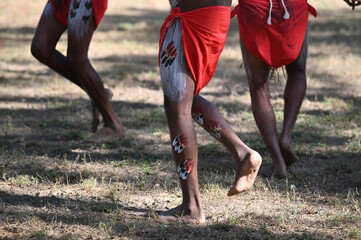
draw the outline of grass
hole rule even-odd
[[[208,223],[200,226],[187,225],[183,222],[168,223],[160,222],[154,211],[175,207],[181,203],[181,191],[170,149],[169,134],[165,115],[157,61],[157,49],[160,25],[168,12],[168,3],[156,1],[109,2],[109,10],[93,38],[89,55],[94,66],[107,86],[113,90],[113,107],[128,131],[125,139],[94,144],[85,144],[81,140],[90,135],[90,104],[87,96],[79,89],[32,58],[29,51],[30,42],[44,4],[41,0],[33,1],[31,7],[25,0],[18,0],[16,6],[9,0],[0,3],[0,131],[0,239],[361,239],[361,162],[361,113],[361,96],[358,90],[361,83],[361,71],[353,64],[361,61],[361,51],[357,37],[361,34],[359,10],[350,11],[342,1],[309,1],[320,10],[318,19],[310,18],[310,44],[307,75],[308,79],[307,94],[293,133],[293,145],[301,160],[288,169],[290,175],[285,180],[259,176],[251,190],[236,197],[228,198],[226,194],[234,178],[234,162],[227,151],[195,123],[199,148],[199,180],[202,203]],[[214,78],[201,94],[216,105],[245,143],[261,153],[265,166],[271,165],[271,159],[255,124],[250,106],[250,99],[244,69],[239,69],[241,59],[236,21],[232,21],[228,39]],[[282,128],[284,77],[280,71],[280,83],[270,82],[271,100],[275,109],[278,129]],[[58,47],[63,53],[66,49],[66,37],[62,37]],[[19,9],[28,17],[20,17]]]

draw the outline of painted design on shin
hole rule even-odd
[[[213,136],[214,137],[218,139],[222,138],[221,137],[221,132],[222,128],[220,127],[218,123],[212,121],[211,123],[210,121],[209,128],[209,129],[211,133]]]
[[[186,177],[191,173],[192,173],[194,166],[193,161],[192,163],[191,159],[187,159],[182,163],[179,164],[177,168],[177,172],[178,172],[180,177],[184,180],[188,178]]]
[[[194,111],[196,112],[192,112],[192,118],[199,124],[207,130],[211,135],[217,139],[220,139],[221,137],[221,130],[222,130],[220,126],[217,122],[213,121],[206,121],[202,112],[198,111]]]
[[[202,125],[204,124],[203,113],[192,113],[192,117],[198,124]]]
[[[174,148],[174,149],[177,153],[181,153],[185,148],[187,144],[187,140],[185,136],[183,135],[185,134],[181,134],[179,135],[173,140],[172,145]]]
[[[167,46],[161,55],[161,59],[162,59],[161,63],[165,65],[165,67],[172,65],[177,55],[177,49],[175,48],[174,41],[171,41]]]
[[[217,139],[220,139],[221,137],[221,128],[218,123],[214,122],[216,121],[212,121],[210,122],[208,127],[211,134],[213,136]]]

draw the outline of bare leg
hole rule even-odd
[[[195,95],[193,102],[192,113],[194,119],[207,131],[227,148],[234,158],[236,166],[236,174],[234,182],[228,193],[228,197],[247,190],[251,188],[257,175],[257,174],[262,162],[261,156],[255,151],[251,149],[241,141],[241,140],[235,133],[229,125],[215,106],[199,95]]]
[[[267,148],[272,158],[274,170],[274,175],[278,177],[285,177],[287,173],[286,166],[280,150],[276,126],[276,120],[272,105],[271,104],[269,96],[268,79],[270,68],[267,64],[255,57],[246,47],[241,38],[240,40],[244,64],[249,85],[251,97],[253,114],[257,125]]]
[[[102,120],[102,116],[100,112],[96,107],[94,103],[92,101],[92,111],[93,119],[91,125],[91,130],[94,134],[97,130],[99,125]],[[109,101],[111,101],[113,96],[113,92],[108,88],[105,88],[106,94],[108,98]]]
[[[83,87],[102,116],[104,121],[104,127],[92,136],[86,139],[87,142],[97,142],[108,139],[116,139],[124,137],[125,133],[125,129],[120,122],[115,113],[110,103],[108,95],[104,88],[103,83],[99,76],[92,66],[87,56],[88,50],[95,28],[93,19],[94,17],[92,12],[88,19],[90,24],[86,25],[87,29],[80,29],[78,25],[75,26],[71,24],[83,24],[78,22],[69,21],[68,40],[67,63],[69,68],[79,82]],[[84,21],[84,17],[80,16],[81,21]],[[83,30],[83,34],[78,34]]]
[[[205,223],[205,217],[201,206],[197,172],[198,156],[198,150],[195,131],[191,112],[194,88],[194,81],[189,77],[187,77],[187,91],[185,96],[181,102],[171,102],[165,97],[164,105],[169,125],[173,153],[176,165],[179,166],[183,164],[187,161],[187,165],[190,172],[185,179],[180,178],[183,197],[183,201],[181,205],[168,211],[160,212],[159,211],[160,219],[174,221],[179,217],[183,217],[187,221],[191,223]]]
[[[293,150],[291,145],[292,131],[294,127],[297,117],[299,111],[303,101],[306,91],[307,86],[306,77],[306,64],[308,48],[308,30],[305,36],[304,42],[298,57],[295,61],[287,65],[286,66],[288,77],[287,82],[284,93],[284,119],[282,132],[279,140],[279,144],[281,149],[282,155],[285,161],[286,165],[290,165],[298,160],[298,158]]]
[[[56,50],[56,46],[61,36],[65,31],[66,29],[54,16],[51,10],[50,3],[47,3],[44,10],[37,27],[34,37],[32,41],[31,48],[32,55],[42,63],[49,67],[75,84],[84,90],[85,90],[81,83],[75,76],[72,71],[68,66],[67,59],[63,54]],[[101,120],[101,116],[98,111],[95,107],[93,104],[93,110],[92,131],[96,131],[97,127]],[[111,98],[112,95],[110,89],[108,92],[108,98]]]

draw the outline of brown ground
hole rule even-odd
[[[154,214],[155,210],[174,207],[182,200],[170,152],[168,129],[163,109],[157,61],[159,29],[169,10],[168,1],[118,0],[109,2],[109,10],[94,37],[89,55],[94,66],[105,82],[114,92],[113,107],[128,131],[125,140],[95,144],[85,144],[81,140],[90,135],[90,104],[86,95],[79,89],[32,58],[29,49],[31,40],[45,1],[34,0],[0,1],[0,127],[0,239],[241,239],[361,239],[361,198],[359,193],[361,185],[361,67],[361,8],[351,11],[343,1],[311,1],[320,10],[318,19],[310,18],[310,47],[308,65],[308,91],[294,133],[294,146],[301,160],[289,169],[290,176],[283,180],[259,177],[251,191],[233,198],[225,197],[234,177],[234,165],[228,153],[197,126],[198,141],[200,148],[200,186],[207,224],[200,226],[190,226],[180,222],[169,224],[161,223]],[[250,107],[250,100],[244,70],[239,68],[241,61],[237,23],[233,19],[226,45],[214,78],[201,94],[210,101],[216,104],[241,138],[250,146],[260,152],[264,159],[264,166],[269,166],[271,161],[255,125]],[[279,84],[272,82],[272,98],[280,128],[282,119],[284,78],[281,74]],[[61,51],[66,51],[66,35],[58,45]]]

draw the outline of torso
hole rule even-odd
[[[172,7],[172,8],[176,7],[180,7],[181,11],[181,12],[185,12],[201,8],[213,6],[231,6],[232,0],[186,0],[169,0]]]

